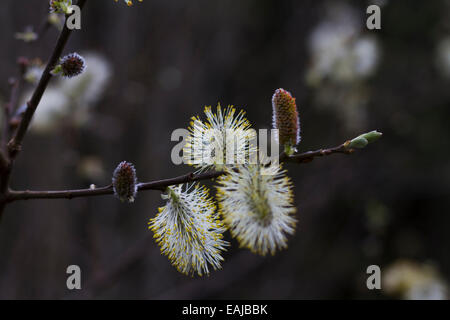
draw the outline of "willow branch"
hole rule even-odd
[[[73,190],[53,191],[9,191],[7,198],[7,202],[11,202],[19,200],[40,199],[70,199],[84,197],[88,197],[110,195],[114,193],[112,184],[105,187]],[[203,173],[197,174],[192,172],[178,177],[142,183],[138,183],[138,191],[151,190],[157,190],[164,191],[169,186],[204,180],[210,180],[218,177],[224,173],[223,171],[211,171]]]
[[[63,29],[59,37],[55,47],[47,63],[46,67],[34,92],[30,100],[28,101],[26,110],[23,116],[18,128],[13,137],[8,144],[8,149],[10,157],[14,159],[20,151],[22,143],[31,122],[33,116],[49,83],[52,76],[51,72],[53,68],[57,63],[66,45],[72,30],[67,28],[65,23]],[[77,5],[82,9],[87,0],[79,0]]]
[[[6,145],[8,141],[9,137],[9,131],[10,127],[9,124],[10,116],[14,107],[13,106],[16,102],[18,99],[20,84],[20,79],[16,79],[14,78],[10,80],[11,90],[9,101],[5,104],[3,109],[4,117],[3,121],[2,140],[1,146],[2,150],[6,150]]]
[[[321,149],[314,151],[310,151],[290,156],[287,156],[284,152],[280,157],[280,162],[306,163],[313,161],[316,157],[320,157],[327,156],[334,154],[350,154],[354,152],[354,149],[346,147],[345,143],[333,148]]]
[[[22,143],[30,124],[34,114],[49,83],[52,76],[51,71],[59,59],[66,45],[72,30],[68,29],[65,22],[64,26],[57,41],[56,45],[48,61],[45,69],[31,98],[27,103],[27,107],[17,129],[13,135],[12,139],[8,142],[6,150],[1,150],[0,157],[0,221],[5,207],[8,200],[10,179],[13,167],[14,161],[21,149]],[[82,10],[87,0],[79,0],[77,4]]]
[[[20,200],[41,199],[70,199],[84,197],[92,197],[97,196],[110,195],[114,193],[112,185],[104,187],[88,189],[53,191],[9,191],[6,198],[7,202],[11,202]],[[187,174],[172,178],[142,183],[138,183],[138,191],[151,190],[158,190],[163,191],[169,186],[205,180],[212,180],[224,174],[224,171],[210,171],[202,173],[196,174],[192,172]],[[346,148],[343,143],[342,145],[332,148],[324,149],[320,149],[316,151],[310,151],[290,156],[283,154],[281,155],[280,160],[285,162],[306,163],[312,161],[314,158],[319,157],[326,156],[337,153],[346,154],[350,154],[355,150]]]
[[[9,160],[6,153],[5,154],[7,142],[9,138],[10,134],[10,125],[9,127],[10,116],[18,99],[19,91],[21,84],[21,79],[16,79],[14,78],[10,80],[11,90],[9,101],[3,106],[3,125],[1,141],[0,156],[0,167],[1,171],[5,171],[9,165]]]
[[[38,31],[36,32],[37,38],[37,39],[41,39],[46,33],[50,28],[51,24],[49,21],[49,17],[47,15],[44,21],[43,21],[39,27]]]
[[[8,103],[5,104],[4,109],[3,129],[2,136],[2,144],[1,146],[3,151],[7,152],[7,143],[11,135],[12,129],[10,121],[15,111],[18,107],[19,99],[21,92],[22,87],[23,89],[24,76],[26,72],[29,63],[28,58],[20,57],[16,60],[19,67],[19,74],[17,78],[12,78],[10,81],[11,88],[10,95]]]

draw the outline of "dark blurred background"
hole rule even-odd
[[[190,117],[202,113],[203,105],[230,104],[245,109],[254,129],[271,128],[271,96],[276,88],[286,88],[297,98],[303,131],[300,152],[334,146],[374,128],[384,133],[380,141],[350,156],[334,155],[307,164],[286,166],[295,184],[295,198],[299,221],[296,234],[289,239],[289,248],[265,259],[240,248],[234,239],[221,270],[211,273],[209,277],[187,277],[178,273],[165,256],[161,255],[146,224],[164,202],[157,191],[141,192],[133,205],[127,205],[110,196],[70,200],[35,200],[8,205],[0,229],[0,299],[76,299],[80,298],[147,299],[195,299],[199,298],[238,299],[308,299],[447,298],[450,275],[450,125],[450,1],[318,1],[272,0],[218,1],[195,0],[183,1],[145,0],[129,8],[121,1],[89,0],[82,16],[82,30],[74,32],[64,53],[76,51],[86,56],[89,69],[83,79],[54,80],[37,111],[35,121],[16,164],[12,182],[13,189],[52,190],[108,185],[115,166],[122,160],[134,162],[141,182],[171,177],[191,171],[189,167],[171,163],[172,130],[187,127]],[[3,0],[0,10],[0,105],[9,100],[8,78],[18,75],[17,57],[39,58],[46,62],[59,31],[53,26],[36,42],[26,43],[14,37],[30,24],[37,32],[48,14],[47,0]],[[66,266],[79,265],[82,271],[82,290],[73,293],[66,288]],[[373,264],[381,266],[383,290],[368,290],[366,268]],[[381,8],[381,30],[366,29],[367,5],[378,4]],[[23,90],[23,102],[34,86],[30,84]]]

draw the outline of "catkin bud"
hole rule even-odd
[[[368,144],[368,140],[365,138],[361,136],[358,137],[353,139],[349,142],[347,147],[350,148],[363,148],[367,146]]]
[[[137,180],[136,171],[133,164],[129,163],[130,162],[122,161],[114,171],[112,180],[114,193],[119,200],[123,202],[134,202],[137,192]]]
[[[369,143],[372,143],[379,139],[382,135],[382,133],[375,130],[370,132],[362,134],[355,138],[346,142],[344,145],[347,148],[362,148],[366,147]]]
[[[81,74],[84,70],[86,65],[85,62],[84,58],[80,55],[76,53],[72,53],[72,54],[67,55],[61,59],[60,65],[61,69],[61,75],[68,78],[74,77]]]
[[[280,88],[276,90],[272,98],[273,114],[273,127],[279,130],[278,138],[280,145],[284,147],[285,152],[289,155],[291,155],[296,151],[295,147],[301,141],[300,130],[300,122],[295,99],[290,92]]]
[[[368,143],[370,143],[374,142],[380,138],[381,138],[382,134],[382,133],[375,130],[370,132],[369,132],[362,135],[366,140],[367,138]]]

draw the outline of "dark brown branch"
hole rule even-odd
[[[198,174],[190,173],[174,178],[166,179],[147,183],[143,183],[139,185],[138,190],[159,190],[163,191],[169,186],[182,184],[192,182],[206,180],[210,180],[216,178],[220,176],[225,173],[222,171],[210,171]]]
[[[10,133],[10,129],[9,122],[11,113],[13,108],[12,106],[18,98],[17,98],[19,90],[20,84],[19,80],[14,78],[10,80],[11,92],[9,101],[4,105],[3,110],[3,125],[1,141],[0,160],[0,171],[6,171],[9,165],[9,161],[7,156],[5,152],[7,143]]]
[[[291,156],[287,156],[284,152],[280,157],[280,162],[307,163],[313,161],[317,157],[321,157],[339,153],[344,154],[350,154],[354,152],[354,149],[349,148],[345,147],[345,143],[333,148],[324,149],[320,149],[315,151],[309,151],[304,153],[298,154]]]
[[[6,152],[7,143],[10,137],[11,133],[11,127],[10,122],[13,115],[18,106],[20,93],[23,86],[23,78],[26,72],[29,63],[28,58],[20,57],[16,60],[19,67],[19,74],[18,79],[14,78],[10,80],[11,91],[8,103],[5,104],[4,109],[4,120],[1,146],[2,150]]]
[[[69,199],[83,197],[88,197],[105,195],[109,195],[113,194],[113,189],[111,185],[108,186],[92,189],[69,190],[61,191],[10,191],[7,195],[7,202],[11,202],[20,200],[41,199]],[[141,183],[137,186],[139,191],[148,190],[158,190],[163,191],[169,186],[204,180],[210,180],[220,176],[225,173],[222,171],[209,171],[204,173],[196,174],[192,172],[178,177],[155,181],[145,183]],[[316,157],[326,156],[337,153],[348,154],[352,153],[354,149],[346,149],[343,144],[334,148],[322,149],[315,151],[311,151],[291,156],[290,157],[284,154],[281,154],[280,161],[302,163],[310,162]]]
[[[3,122],[2,141],[1,146],[2,150],[6,150],[6,145],[8,141],[9,137],[10,128],[9,123],[11,114],[14,107],[13,107],[18,99],[20,84],[21,80],[14,78],[10,80],[11,91],[9,100],[4,106],[4,117]]]
[[[68,29],[65,22],[64,26],[57,41],[56,45],[47,63],[46,67],[34,92],[30,100],[28,101],[26,110],[15,133],[12,138],[8,143],[6,152],[8,152],[9,160],[4,153],[0,154],[0,220],[1,220],[4,208],[8,201],[9,191],[9,183],[15,158],[21,149],[22,143],[30,124],[34,114],[49,83],[52,76],[51,71],[59,59],[66,45],[72,30]],[[76,3],[82,10],[87,0],[80,0]]]
[[[40,199],[69,199],[83,197],[89,197],[107,195],[113,194],[113,189],[111,185],[99,188],[91,189],[66,190],[62,191],[9,191],[7,195],[7,202],[11,202],[19,200]]]
[[[68,190],[60,191],[10,191],[7,195],[7,202],[11,202],[19,200],[40,199],[70,199],[82,197],[90,197],[114,194],[112,185],[98,188],[88,189]],[[164,191],[168,186],[204,180],[210,180],[224,174],[220,171],[212,171],[199,174],[190,173],[178,177],[167,179],[138,184],[138,191],[149,190],[157,190]]]

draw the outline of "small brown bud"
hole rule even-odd
[[[84,70],[86,64],[84,58],[80,55],[76,53],[71,54],[67,55],[61,59],[60,64],[55,67],[52,71],[52,74],[55,75],[59,74],[67,78],[71,78],[80,75]]]
[[[113,184],[114,193],[117,198],[123,202],[133,202],[136,197],[137,191],[137,182],[136,171],[133,164],[129,163],[130,162],[122,161],[114,171],[112,180]]]

